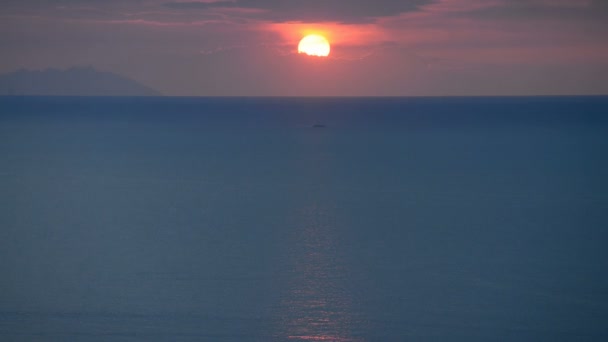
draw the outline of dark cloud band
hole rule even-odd
[[[351,23],[364,22],[369,22],[381,17],[395,16],[407,12],[419,10],[423,6],[435,2],[435,0],[355,0],[348,1],[338,0],[293,0],[289,1],[281,0],[237,0],[233,1],[199,2],[194,1],[186,2],[171,2],[163,4],[168,8],[190,10],[204,10],[226,8],[237,8],[261,10],[251,15],[256,18],[278,22],[292,21],[313,22],[321,22],[325,21]]]

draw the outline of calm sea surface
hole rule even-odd
[[[0,341],[585,341],[608,341],[608,97],[528,98],[399,98],[357,99],[335,98],[20,98],[0,97]]]

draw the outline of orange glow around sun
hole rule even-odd
[[[319,60],[357,60],[369,55],[374,48],[383,42],[387,41],[391,41],[391,38],[383,28],[375,24],[353,24],[331,23],[312,23],[284,22],[282,23],[272,23],[260,24],[259,28],[277,35],[278,39],[275,38],[275,43],[277,47],[276,51],[283,55],[297,54],[309,56],[298,46],[303,38],[312,35],[320,36],[326,39],[330,47],[329,55],[317,59]],[[297,45],[298,49],[294,49]]]
[[[330,45],[327,39],[320,35],[314,34],[310,34],[301,39],[298,45],[298,53],[304,53],[310,56],[325,57],[329,56],[330,50]]]

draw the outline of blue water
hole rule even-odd
[[[373,99],[307,98],[88,98],[0,97],[0,341],[597,341],[608,339],[608,97],[520,98],[381,98]]]

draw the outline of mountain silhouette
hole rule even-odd
[[[65,70],[51,68],[43,70],[27,70],[23,69],[13,72],[0,75],[0,95],[36,95],[59,96],[157,96],[161,95],[158,91],[127,78],[113,73],[99,71],[91,67],[73,67]]]

